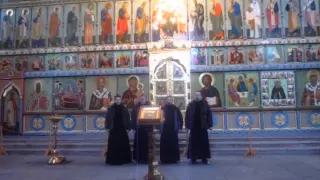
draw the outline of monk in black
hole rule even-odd
[[[197,159],[201,159],[203,164],[208,164],[207,159],[211,157],[209,141],[208,134],[207,130],[212,127],[212,113],[208,104],[205,100],[203,100],[200,92],[196,92],[196,100],[192,101],[187,107],[185,124],[186,128],[190,130],[189,142],[188,147],[188,152],[187,156],[194,165]]]
[[[170,96],[165,100],[167,100],[166,105],[165,105],[163,110],[164,114],[164,121],[163,123],[160,127],[161,134],[160,145],[160,159],[161,163],[168,164],[176,163],[180,161],[179,141],[178,137],[178,133],[181,128],[182,130],[183,120],[182,115],[180,110],[173,104],[172,105],[173,100],[171,96]]]
[[[138,163],[148,163],[148,128],[152,128],[148,126],[146,126],[138,125],[137,122],[138,115],[140,110],[140,107],[144,105],[150,105],[151,103],[147,101],[145,96],[141,96],[137,105],[133,108],[131,113],[132,127],[135,131],[134,141],[133,160]]]
[[[132,162],[131,152],[130,147],[128,133],[131,127],[129,113],[127,109],[121,102],[121,96],[117,95],[115,98],[115,103],[109,107],[106,116],[105,127],[108,131],[109,129],[108,150],[106,156],[106,164],[114,165],[118,165],[127,164]]]

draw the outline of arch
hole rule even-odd
[[[22,120],[23,106],[22,101],[22,95],[20,90],[16,84],[12,82],[10,82],[1,90],[0,101],[0,110],[1,114],[0,119],[0,123],[5,120],[4,119],[5,113],[3,112],[5,107],[4,100],[5,102],[5,97],[11,92],[9,91],[14,91],[17,95],[19,97],[18,104],[18,114],[17,119],[18,123],[17,130],[17,134],[18,136],[21,132],[22,133],[23,126],[22,123],[23,123]]]
[[[20,88],[18,88],[18,86],[13,82],[11,82],[5,86],[2,90],[1,92],[1,96],[0,98],[1,100],[4,96],[5,97],[6,94],[4,93],[7,93],[13,89],[15,89],[17,92],[21,100],[22,98],[22,94]]]

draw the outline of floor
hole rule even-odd
[[[165,176],[165,180],[318,180],[320,176],[320,156],[293,156],[288,155],[284,156],[259,156],[253,157],[231,156],[218,156],[211,158],[211,165],[189,165],[186,159],[179,164],[175,165],[160,165],[160,170]],[[10,156],[0,156],[0,179],[3,180],[89,180],[142,180],[147,170],[147,166],[134,164],[121,166],[105,166],[103,157],[83,156],[69,156],[70,163],[56,166],[50,166],[46,164],[48,157],[42,156],[30,156],[12,155]]]

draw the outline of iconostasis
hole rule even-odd
[[[114,95],[121,94],[126,105],[131,109],[138,96],[145,95],[155,104],[160,104],[167,95],[172,95],[177,106],[184,111],[188,103],[193,99],[195,91],[200,91],[212,108],[214,130],[246,130],[251,127],[260,130],[271,130],[300,129],[309,130],[320,128],[320,113],[317,109],[320,104],[320,46],[319,1],[313,0],[233,0],[227,1],[215,0],[131,0],[95,1],[65,0],[47,4],[24,2],[17,4],[2,4],[0,19],[1,34],[0,39],[0,74],[2,93],[1,108],[8,108],[6,104],[17,104],[14,113],[20,117],[18,123],[20,132],[35,134],[46,134],[49,129],[48,116],[54,113],[62,114],[66,117],[60,124],[60,133],[89,133],[104,132],[104,112],[113,100]],[[15,89],[14,98],[4,97],[8,84]],[[174,46],[178,41],[189,42],[178,47]],[[15,103],[5,103],[8,101],[20,101]]]
[[[229,40],[279,38],[301,38],[319,36],[320,34],[318,19],[320,5],[319,1],[313,0],[232,0],[228,1],[218,0],[128,0],[92,1],[70,0],[44,4],[38,3],[28,3],[13,4],[7,3],[2,5],[1,14],[1,26],[2,32],[0,40],[2,49],[8,49],[58,47],[122,44],[154,42],[168,37],[181,40],[204,41]]]

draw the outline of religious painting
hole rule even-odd
[[[227,99],[226,99],[228,108],[229,107],[258,107],[260,103],[259,102],[259,76],[258,72],[231,72],[225,74],[225,88]]]
[[[287,62],[302,62],[303,60],[303,46],[301,45],[290,45],[286,47],[287,51]]]
[[[207,7],[206,12],[207,10],[207,15],[209,18],[209,20],[207,26],[209,33],[209,40],[223,40],[224,38],[224,33],[225,25],[224,18],[225,12],[224,1],[220,0],[208,0],[207,3]]]
[[[25,112],[51,112],[52,110],[52,83],[53,83],[51,78],[46,78],[42,79],[26,79],[25,81],[24,98]]]
[[[28,56],[14,56],[16,57],[12,57],[14,58],[13,63],[14,70],[17,72],[23,72],[27,71],[28,65]]]
[[[116,66],[118,68],[130,68],[131,64],[131,52],[129,51],[117,51],[115,52]]]
[[[83,19],[83,33],[82,44],[85,45],[92,45],[96,43],[95,39],[96,31],[95,25],[97,20],[96,14],[97,12],[95,3],[85,3],[81,4],[81,16]]]
[[[269,64],[276,63],[284,63],[283,51],[283,47],[280,45],[269,45],[267,46],[266,47],[266,59],[267,63],[271,63]]]
[[[89,53],[81,53],[80,56],[80,68],[83,69],[94,69],[95,67],[95,60],[96,58],[95,53],[91,53],[87,52]]]
[[[206,27],[205,20],[206,11],[205,7],[206,3],[206,0],[188,0],[188,4],[189,12],[188,11],[189,17],[189,40],[196,41],[200,41],[205,40],[206,36],[205,31]]]
[[[262,20],[261,15],[262,5],[262,0],[246,0],[245,3],[245,11],[246,21],[245,19],[246,34],[245,34],[247,38],[251,39],[255,39],[263,37],[262,36]]]
[[[135,54],[133,55],[134,61],[134,67],[148,67],[149,65],[149,56],[147,51],[135,51],[133,53]]]
[[[300,1],[298,0],[281,0],[283,10],[284,14],[284,23],[285,33],[286,37],[297,37],[301,36],[301,26],[300,9]]]
[[[296,72],[297,84],[296,89],[297,87],[297,105],[305,107],[316,106],[320,106],[320,73],[319,69],[311,69],[313,70],[304,71],[306,70]]]
[[[320,60],[320,44],[307,44],[309,45],[305,45],[305,56],[306,62],[319,62]]]
[[[173,79],[176,80],[184,79],[187,75],[186,68],[184,67],[185,66],[176,62],[173,62],[172,65]]]
[[[31,13],[32,11],[32,23],[31,28],[32,26],[31,33],[32,47],[38,48],[39,47],[45,47],[46,43],[47,33],[46,34],[47,18],[47,7],[43,6],[39,7],[33,7]]]
[[[281,36],[281,29],[282,27],[281,22],[281,14],[282,10],[281,8],[281,4],[280,0],[264,0],[264,10],[266,18],[264,18],[264,25],[266,32],[266,37],[271,38],[280,38]]]
[[[5,57],[1,57],[0,60],[0,72],[3,72],[12,70],[12,58],[9,56],[3,56]]]
[[[195,92],[200,91],[203,98],[207,101],[211,108],[218,108],[224,106],[224,95],[223,90],[224,92],[223,77],[223,73],[219,72],[212,73],[206,72],[204,73],[192,73],[191,76],[191,99],[195,99]]]
[[[100,52],[96,54],[98,54],[97,57],[98,55],[97,62],[97,67],[103,69],[113,68],[114,60],[114,54],[113,52],[109,52],[105,51],[107,52]]]
[[[78,70],[79,68],[79,55],[75,53],[66,53],[68,54],[64,54],[62,55],[63,63],[63,68],[61,69],[69,71],[70,70]]]
[[[159,81],[155,83],[156,89],[156,95],[168,95],[167,92],[167,81]]]
[[[192,48],[191,51],[191,65],[207,65],[206,58],[206,49],[204,48]]]
[[[155,79],[159,79],[163,80],[167,78],[167,65],[168,64],[164,63],[163,64],[157,67],[155,71]]]
[[[79,42],[79,37],[81,36],[79,31],[78,28],[80,13],[80,8],[79,4],[65,4],[64,7],[64,22],[65,26],[64,31],[65,45],[68,46],[77,46]]]
[[[13,90],[8,91],[3,99],[3,116],[2,116],[4,124],[4,128],[8,130],[8,131],[19,132],[19,120],[20,120],[19,116],[19,112],[20,108],[22,108],[19,103],[20,101],[20,97],[18,91],[15,89],[11,89]]]
[[[62,42],[63,32],[62,22],[63,18],[63,6],[59,6],[55,5],[56,6],[49,6],[48,9],[49,16],[48,20],[49,26],[49,34],[48,41],[49,47],[56,47],[60,46]]]
[[[44,71],[45,69],[45,62],[44,64],[46,56],[42,55],[35,55],[33,56],[29,56],[28,61],[28,70],[29,72],[38,71]]]
[[[267,108],[278,107],[291,107],[296,105],[295,90],[295,83],[294,72],[292,71],[269,71],[267,72],[261,72],[261,90],[262,102],[262,106]]]
[[[301,0],[303,7],[302,12],[303,10],[303,14],[304,19],[303,23],[304,31],[305,36],[319,36],[320,33],[318,29],[319,27],[319,16],[318,16],[320,12],[319,10],[320,6],[320,1],[312,0]]]
[[[29,47],[29,40],[31,33],[31,22],[32,24],[31,17],[31,9],[29,8],[19,8],[17,9],[16,24],[16,32],[15,36],[16,44],[16,48],[25,48]]]
[[[208,52],[209,64],[213,66],[225,65],[227,62],[227,57],[226,53],[225,48],[212,48],[208,49]]]
[[[112,104],[113,98],[116,94],[117,90],[117,77],[115,76],[94,76],[92,77],[87,77],[86,80],[86,92],[89,92],[86,97],[86,109],[89,110],[96,110],[107,111],[108,107]],[[88,94],[90,93],[91,95]]]
[[[85,86],[85,82],[83,78],[56,78],[58,79],[54,79],[53,106],[55,110],[81,110],[84,108],[85,96],[85,89],[84,91]]]
[[[148,0],[138,0],[133,3],[133,12],[134,32],[134,42],[137,43],[144,43],[149,41],[150,30],[149,21],[149,16],[150,18],[149,11],[150,7],[149,2]]]
[[[176,39],[185,40],[187,37],[187,16],[188,18],[187,11],[187,4],[186,0],[180,0],[170,1],[155,0],[153,1],[152,2],[152,9],[151,7],[152,13],[151,21],[152,23],[152,40],[155,41],[166,38],[172,38]]]
[[[228,37],[230,39],[242,39],[243,37],[243,26],[244,28],[243,21],[243,0],[229,0],[231,1],[227,1],[227,15],[228,19],[227,23]]]
[[[61,54],[49,54],[47,55],[46,64],[46,70],[50,71],[59,70],[61,69]]]
[[[1,12],[1,23],[2,21],[1,28],[1,34],[2,48],[6,49],[10,49],[13,48],[14,34],[14,27],[16,14],[15,9],[2,9]]]
[[[148,98],[149,96],[149,88],[148,83],[149,85],[149,80],[148,75],[137,76],[135,75],[131,75],[127,76],[118,76],[119,81],[118,84],[118,92],[122,93],[122,102],[128,107],[126,108],[132,109],[139,100],[139,98],[143,95]]]
[[[115,7],[115,11],[116,17],[115,15],[116,25],[116,36],[117,43],[121,44],[124,43],[130,43],[131,35],[131,17],[131,1],[125,0],[127,1],[116,1]]]
[[[244,49],[240,47],[231,47],[229,48],[228,49],[228,64],[233,65],[242,64],[246,63],[244,61]]]
[[[263,64],[264,62],[264,58],[265,52],[264,52],[265,50],[263,46],[248,46],[246,50],[247,50],[247,55],[248,63],[251,64]]]
[[[184,94],[185,92],[185,85],[184,81],[174,81],[173,84],[173,93],[176,94]]]
[[[99,30],[100,44],[112,44],[113,42],[113,37],[114,29],[113,25],[114,17],[114,4],[112,1],[109,1],[105,2],[99,2],[98,5],[98,14],[97,19],[99,19]]]
[[[177,96],[173,97],[173,101],[175,106],[179,108],[181,110],[185,110],[186,108],[186,106],[185,97],[175,97]]]

